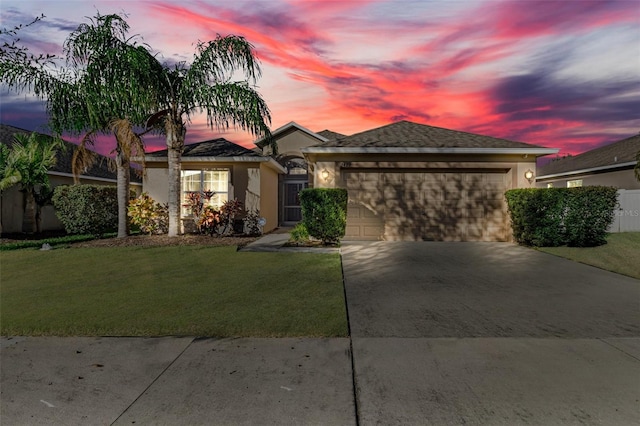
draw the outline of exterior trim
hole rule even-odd
[[[634,166],[637,164],[635,160],[631,162],[628,162],[611,165],[594,167],[590,168],[577,170],[558,173],[539,176],[536,177],[536,181],[540,180],[566,176],[571,176],[606,170],[618,169],[619,168],[621,169],[630,166]]]
[[[95,177],[87,175],[79,175],[78,178],[83,179],[101,181],[113,183],[117,183],[117,179],[104,178],[100,177]],[[49,170],[48,174],[53,176],[68,177],[74,178],[74,175],[70,173],[50,171]],[[130,182],[130,185],[142,186],[142,183],[138,182]]]
[[[560,149],[550,148],[467,148],[445,147],[441,148],[427,147],[308,147],[301,150],[304,154],[419,154],[426,153],[449,154],[524,154],[539,155],[539,156],[558,153]]]
[[[286,173],[285,169],[271,157],[248,157],[238,156],[230,157],[211,156],[207,157],[182,157],[181,162],[220,162],[227,163],[231,162],[252,163],[268,163],[268,165],[281,172]],[[145,162],[149,163],[158,162],[168,162],[168,157],[145,157]]]
[[[322,142],[326,142],[330,139],[328,139],[304,127],[293,121],[291,121],[272,132],[271,137],[276,138],[279,134],[284,132],[292,128],[298,129],[304,133],[321,141]],[[265,138],[264,137],[255,141],[254,144],[258,146],[263,142],[264,142]]]

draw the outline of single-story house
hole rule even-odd
[[[0,209],[2,229],[2,233],[18,233],[22,231],[22,226],[24,203],[24,197],[19,184],[2,192],[0,199]],[[74,184],[71,161],[76,145],[66,141],[67,150],[58,151],[56,164],[48,173],[51,186],[68,185]],[[96,164],[79,176],[79,184],[108,185],[116,185],[117,181],[116,172],[108,168],[108,158],[97,153],[98,157]],[[43,208],[41,214],[41,231],[63,230],[63,226],[56,216],[53,206],[49,205]],[[31,131],[0,123],[0,143],[11,146],[13,143],[15,134],[31,134]],[[142,179],[132,172],[131,177],[131,185],[133,190],[140,194],[142,187]]]
[[[622,189],[640,189],[640,183],[635,177],[634,168],[637,163],[636,157],[640,151],[640,135],[636,135],[574,156],[565,157],[553,160],[547,164],[539,166],[536,181],[536,187],[566,187],[599,185],[612,186]]]
[[[504,192],[512,188],[533,187],[537,157],[557,153],[556,149],[409,122],[401,121],[349,136],[342,135],[328,130],[315,133],[292,121],[271,133],[278,144],[277,161],[285,170],[279,177],[277,187],[269,186],[270,193],[262,192],[262,197],[278,197],[278,224],[288,225],[301,219],[297,193],[304,187],[340,187],[348,189],[349,198],[346,239],[369,240],[505,241],[511,239]],[[263,139],[255,142],[266,156],[272,153]]]
[[[555,159],[549,163],[539,167],[539,173],[535,183],[539,187],[573,187],[601,185],[606,186],[613,186],[618,188],[618,205],[616,209],[613,222],[609,228],[608,232],[640,232],[640,181],[636,178],[634,170],[637,163],[637,156],[640,151],[640,135],[636,135],[577,155]]]
[[[278,175],[285,173],[285,169],[275,159],[231,142],[223,138],[185,145],[182,156],[181,167],[181,177],[182,199],[185,203],[187,195],[192,192],[211,191],[216,192],[209,204],[219,207],[226,201],[236,198],[243,203],[245,211],[257,212],[267,220],[262,231],[267,232],[278,227]],[[157,202],[164,203],[168,202],[168,152],[167,149],[145,154],[146,172],[143,179],[143,189]],[[192,219],[189,208],[183,205],[181,215],[186,228]]]

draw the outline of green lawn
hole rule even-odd
[[[539,250],[548,253],[563,257],[579,262],[595,266],[604,269],[640,279],[640,233],[636,232],[610,234],[607,238],[607,244],[597,247],[586,248],[564,247],[551,247],[539,248]]]
[[[216,337],[244,336],[265,337],[298,336],[347,336],[347,326],[340,260],[338,254],[236,252],[236,247],[176,246],[149,248],[85,248],[58,249],[49,251],[23,250],[0,253],[0,334],[5,335],[107,336],[149,336],[180,335]]]

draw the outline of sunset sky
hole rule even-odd
[[[71,31],[94,14],[127,13],[132,35],[137,34],[156,51],[163,62],[192,61],[196,41],[213,39],[217,33],[243,35],[255,46],[264,72],[257,86],[271,109],[274,129],[292,120],[314,131],[328,129],[348,135],[403,119],[426,124],[559,148],[562,154],[575,154],[640,132],[640,1],[536,1],[514,0],[444,1],[314,1],[310,0],[214,1],[21,1],[1,0],[1,26],[5,28],[29,21],[44,12],[46,19],[20,33],[22,41],[34,51],[61,54],[62,44]],[[41,102],[2,89],[1,122],[40,131],[47,122]],[[222,133],[206,129],[204,116],[195,116],[188,128],[187,143],[221,136],[250,147],[253,137],[242,133]],[[102,139],[96,150],[107,154],[112,148],[112,139]],[[148,150],[162,149],[162,139],[147,139]]]

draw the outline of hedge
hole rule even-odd
[[[346,223],[347,201],[348,198],[346,189],[338,188],[309,188],[300,192],[300,201],[302,209],[303,223],[311,237],[321,240],[325,244],[339,243],[340,238],[345,236]]]
[[[83,234],[102,235],[108,232],[116,230],[118,225],[118,211],[117,190],[116,186],[88,185],[62,185],[55,188],[54,195],[52,200],[58,217],[63,224],[68,234]]]
[[[521,244],[532,246],[555,246],[566,245],[580,247],[600,245],[606,243],[606,230],[613,220],[615,207],[617,202],[617,191],[615,187],[591,186],[590,187],[517,189],[510,190],[505,193],[511,218],[513,234],[516,241]]]

